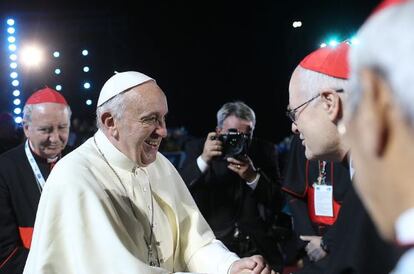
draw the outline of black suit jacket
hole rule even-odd
[[[26,247],[21,238],[26,237],[31,240],[30,232],[33,228],[38,205],[41,194],[31,167],[26,156],[24,143],[0,155],[0,273],[9,274],[22,274],[29,250],[26,241]],[[45,159],[38,157],[33,153],[33,155],[44,178],[46,180],[50,172],[50,166]]]
[[[280,210],[283,203],[283,200],[280,188],[280,177],[277,156],[274,146],[270,143],[257,139],[253,139],[248,151],[248,154],[252,161],[256,169],[258,169],[261,175],[256,188],[253,190],[235,173],[227,168],[227,161],[218,159],[212,161],[207,171],[202,173],[197,165],[197,159],[202,153],[205,141],[205,139],[193,140],[186,144],[186,159],[180,172],[195,200],[201,212],[219,239],[223,239],[227,233],[231,231],[236,223],[241,230],[245,233],[251,235],[264,245],[271,244],[268,238],[266,238],[266,231],[269,229],[268,224],[263,218],[263,212],[268,216],[275,216]],[[259,208],[265,209],[259,213]],[[226,240],[222,241],[226,244]]]

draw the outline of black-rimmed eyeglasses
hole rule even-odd
[[[296,118],[297,120],[296,114],[299,109],[304,106],[308,104],[312,101],[319,97],[320,95],[320,93],[319,93],[305,102],[298,106],[293,109],[290,109],[288,106],[286,113],[287,117],[294,123],[296,123]],[[337,89],[339,90],[335,90],[335,92],[343,92],[343,89]]]

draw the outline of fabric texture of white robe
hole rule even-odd
[[[144,168],[139,167],[113,146],[102,132],[99,131],[82,145],[59,161],[48,178],[39,203],[31,248],[24,272],[26,274],[103,274],[140,273],[147,274],[180,272],[185,271],[204,273],[227,274],[232,263],[239,258],[216,240],[213,233],[199,211],[188,190],[175,168],[162,154],[158,154],[155,162]],[[160,267],[153,267],[148,264],[148,249],[144,239],[149,239],[151,219],[153,224],[153,242],[160,259]],[[109,163],[105,161],[94,142],[94,137],[99,148]]]

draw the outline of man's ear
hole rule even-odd
[[[27,121],[23,121],[23,130],[26,137],[27,139],[29,135],[29,123]]]
[[[361,82],[363,95],[361,99],[360,112],[365,112],[364,116],[366,117],[363,121],[367,127],[367,131],[362,134],[370,134],[371,136],[370,140],[372,144],[374,152],[377,156],[382,156],[387,148],[390,135],[392,128],[390,103],[393,99],[391,95],[391,89],[382,75],[377,71],[370,69],[366,69],[361,72]]]
[[[343,109],[341,97],[339,95],[335,90],[329,89],[324,91],[320,94],[323,105],[324,110],[327,112],[329,117],[332,122],[336,123],[342,118],[343,114]]]
[[[117,138],[118,136],[118,131],[114,116],[109,112],[105,112],[100,116],[101,122],[106,130],[107,130],[112,137]]]

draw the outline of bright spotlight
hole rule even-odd
[[[300,21],[294,21],[292,25],[294,29],[295,28],[298,28],[302,26],[302,22]]]
[[[14,113],[18,115],[19,114],[21,113],[21,108],[18,107],[14,109]]]
[[[10,76],[12,79],[16,79],[18,77],[18,73],[16,72],[12,72],[11,71]]]
[[[332,47],[334,47],[338,45],[338,41],[334,39],[333,39],[329,41],[329,45]]]
[[[21,101],[19,98],[17,98],[13,100],[14,105],[20,105]]]
[[[321,43],[320,46],[322,48],[327,46],[327,44],[325,43]]]
[[[28,46],[21,50],[21,60],[26,66],[30,67],[35,66],[39,66],[43,60],[43,53],[41,49],[39,47],[35,46]]]
[[[13,91],[13,95],[16,97],[20,95],[20,91],[16,89],[16,90]]]
[[[16,87],[19,85],[19,81],[17,80],[13,80],[12,83],[13,86]]]
[[[17,60],[17,55],[13,53],[14,54],[12,54],[9,56],[10,60],[15,61]]]
[[[86,105],[90,106],[92,104],[92,100],[88,99],[89,100],[86,100],[85,104],[86,102]]]
[[[15,44],[10,44],[8,47],[10,51],[15,51],[17,48]]]
[[[9,36],[8,39],[9,44],[10,43],[14,43],[16,40],[14,36]]]
[[[58,75],[62,72],[61,71],[58,67],[56,70],[55,68],[55,74]]]
[[[17,122],[18,124],[22,122],[22,117],[19,116],[14,119],[16,124]]]
[[[89,70],[90,70],[88,66],[84,66],[83,69],[84,72],[89,72]]]
[[[15,32],[15,28],[13,27],[9,27],[8,29],[7,27],[7,32],[10,34],[14,34]]]
[[[62,89],[62,85],[56,85],[56,87],[55,87],[57,91],[61,91]]]
[[[12,20],[11,18],[7,20],[7,24],[10,26],[13,26],[15,22],[13,18]]]
[[[83,85],[83,86],[85,89],[89,89],[91,86],[89,82],[85,82]]]
[[[15,69],[17,68],[17,63],[15,62],[11,62],[10,64],[10,68]]]
[[[60,52],[59,51],[55,51],[54,53],[53,51],[53,55],[56,59],[57,58],[60,56]]]
[[[88,54],[88,50],[84,49],[83,51],[82,49],[82,54],[83,56],[87,56]]]

